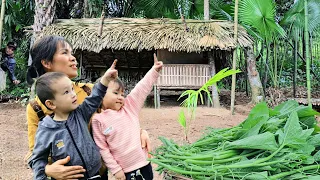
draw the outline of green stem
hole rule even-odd
[[[312,165],[308,166],[305,166],[301,168],[294,170],[286,172],[283,172],[269,177],[270,180],[274,180],[281,179],[286,176],[294,174],[298,172],[302,172],[304,171],[316,169],[320,169],[320,165]]]
[[[154,159],[150,159],[150,161],[161,166],[162,166],[168,170],[181,174],[190,175],[213,175],[207,172],[203,172],[187,171],[177,167],[172,167],[174,166],[168,165],[163,163],[158,160]]]
[[[219,152],[206,154],[202,154],[191,156],[182,156],[169,154],[165,154],[164,157],[178,159],[195,159],[193,160],[202,159],[214,160],[217,159],[225,159],[231,157],[235,155],[238,155],[237,151],[233,150],[229,150],[227,151]]]
[[[262,152],[263,151],[254,151],[252,152],[247,154],[241,155],[238,156],[225,159],[209,161],[200,160],[188,159],[184,161],[186,162],[196,164],[203,165],[216,164],[220,164],[233,161],[240,159],[244,157],[252,156],[258,154]]]
[[[248,164],[230,165],[220,166],[215,168],[216,170],[218,169],[222,169],[237,168],[242,168],[253,167],[257,166],[261,163],[265,162],[269,160],[277,154],[284,146],[283,144],[282,146],[280,146],[278,150],[277,150],[269,156],[264,158],[259,159],[253,162]]]

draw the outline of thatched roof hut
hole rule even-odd
[[[93,79],[100,76],[98,74],[105,71],[106,67],[110,65],[114,59],[118,58],[117,68],[120,72],[119,75],[126,85],[130,85],[134,86],[150,68],[153,64],[153,54],[156,50],[158,58],[163,61],[166,65],[162,71],[163,77],[167,77],[165,82],[159,81],[157,85],[157,91],[160,91],[159,87],[164,88],[196,88],[195,81],[199,84],[205,83],[205,80],[213,75],[214,70],[219,70],[227,64],[232,54],[231,50],[235,48],[237,43],[234,39],[234,22],[218,20],[188,20],[184,23],[180,19],[176,20],[172,19],[147,19],[125,18],[107,18],[103,20],[97,18],[95,19],[58,19],[52,24],[44,28],[38,37],[46,35],[59,35],[65,37],[72,45],[76,51],[75,55],[80,63],[81,74],[80,78],[89,79]],[[238,45],[241,47],[249,47],[253,42],[251,38],[241,25],[238,29]],[[201,80],[198,79],[202,77],[206,77]],[[195,82],[191,81],[192,77]]]
[[[208,51],[212,49],[229,50],[233,49],[236,45],[234,38],[233,27],[233,23],[229,21],[213,20],[204,21],[202,20],[186,20],[186,24],[182,23],[181,20],[165,19],[148,19],[120,18],[104,19],[101,36],[98,34],[101,22],[101,19],[57,19],[52,25],[45,27],[40,36],[47,35],[59,35],[64,37],[70,41],[74,49],[92,51],[98,53],[103,49],[122,50],[139,50],[137,51],[148,50],[167,49],[174,52],[198,52]],[[240,47],[246,47],[252,44],[252,40],[243,27],[239,28],[238,42]]]

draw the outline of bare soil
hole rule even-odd
[[[0,180],[27,180],[32,179],[32,171],[27,166],[23,159],[28,150],[26,117],[25,112],[25,107],[15,103],[0,103]],[[141,127],[148,131],[154,149],[162,144],[158,138],[160,136],[164,136],[173,140],[179,143],[185,143],[183,139],[184,137],[183,130],[177,120],[180,108],[177,106],[162,106],[161,109],[144,108],[141,113]],[[219,109],[204,107],[198,107],[196,115],[196,120],[192,123],[189,136],[189,140],[192,142],[199,138],[207,127],[213,127],[218,128],[235,126],[244,120],[252,107],[243,104],[241,105],[236,105],[236,111],[235,115],[231,115],[231,112],[225,108],[219,108]],[[156,172],[154,172],[155,176],[155,180],[159,180],[163,177]]]

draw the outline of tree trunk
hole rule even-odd
[[[277,49],[277,44],[275,40],[274,41],[274,52],[273,50],[274,56],[274,60],[273,58],[274,62],[274,88],[278,88],[278,71],[277,73],[278,69],[278,64],[277,55],[277,51],[278,47]]]
[[[84,10],[83,18],[88,18],[89,16],[89,9],[88,0],[84,0],[83,12]]]
[[[313,61],[313,50],[312,52],[313,48],[313,41],[312,34],[310,33],[308,33],[310,38],[309,39],[309,48],[310,56],[309,54],[310,59],[310,63],[312,67]]]
[[[30,50],[32,46],[33,46],[36,35],[41,31],[42,31],[43,27],[50,25],[53,21],[55,14],[55,0],[36,0],[35,3],[35,11],[33,28],[33,34],[31,38],[30,46]],[[32,62],[31,55],[29,54],[28,66],[30,66]]]
[[[237,55],[238,37],[238,0],[235,0],[234,17],[234,37],[236,45],[236,46],[233,52],[233,56],[232,69],[235,70],[236,70]],[[231,114],[234,114],[235,96],[236,77],[236,74],[233,74],[232,77],[231,98]]]
[[[210,17],[209,12],[209,0],[204,0],[204,20],[208,20],[210,19],[209,15]]]
[[[308,5],[307,0],[304,0],[305,16],[305,25],[304,29],[305,39],[305,44],[306,62],[306,67],[307,83],[307,87],[308,105],[310,107],[312,107],[311,100],[311,89],[310,72],[310,65],[309,48],[309,38],[308,21]]]
[[[40,32],[43,28],[44,27],[50,25],[53,21],[55,13],[55,0],[36,0],[35,3],[35,12],[34,19],[33,30],[36,32]]]
[[[263,90],[259,74],[259,72],[257,71],[255,58],[254,53],[252,46],[249,47],[245,49],[245,54],[248,66],[247,67],[248,76],[249,82],[251,89],[251,102],[252,104],[256,104],[262,101],[263,101]]]
[[[270,43],[265,43],[267,44],[266,59],[264,61],[264,76],[263,83],[264,81],[263,86],[264,94],[266,91],[268,80],[268,72],[269,74],[268,69],[269,58],[270,52]]]
[[[220,107],[220,103],[219,96],[216,84],[215,83],[212,87],[212,96],[213,106],[214,108],[218,108]],[[216,70],[214,58],[214,51],[209,51],[208,53],[209,63],[211,71],[211,77],[212,77],[216,74]]]

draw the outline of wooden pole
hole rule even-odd
[[[232,69],[235,70],[236,70],[237,53],[238,35],[238,0],[235,0],[235,5],[234,22],[234,38],[236,43],[236,47],[233,52],[233,58]],[[232,115],[234,114],[235,96],[236,77],[236,74],[233,74],[232,77],[231,97],[231,111]]]
[[[204,20],[209,20],[210,19],[209,10],[209,0],[204,0]]]
[[[0,47],[2,43],[2,35],[3,25],[4,23],[3,22],[5,11],[5,6],[6,0],[2,0],[1,8],[0,23]]]
[[[311,88],[310,71],[310,65],[309,48],[309,38],[308,21],[308,4],[307,0],[304,0],[305,16],[305,25],[304,29],[305,45],[306,63],[306,67],[307,83],[307,90],[308,106],[311,107],[312,107],[311,100]]]

